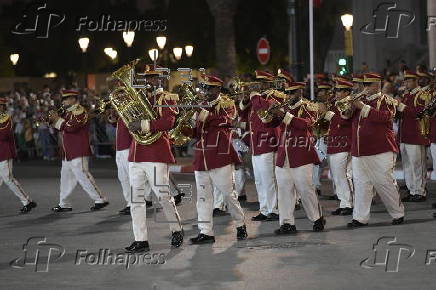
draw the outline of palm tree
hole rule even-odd
[[[234,76],[236,69],[236,59],[235,36],[234,18],[239,0],[207,0],[208,5],[211,12],[214,17],[215,29],[215,51],[218,74],[222,77]]]

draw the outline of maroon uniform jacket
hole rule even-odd
[[[276,128],[267,127],[260,119],[257,113],[259,110],[268,108],[271,103],[265,99],[265,97],[256,92],[252,92],[250,95],[250,100],[246,105],[242,102],[240,103],[241,115],[248,111],[247,117],[248,125],[246,129],[250,131],[250,146],[252,155],[260,155],[266,153],[273,152],[277,151],[278,141],[278,137],[279,133]]]
[[[84,107],[78,104],[72,111],[68,111],[62,115],[53,126],[61,132],[62,144],[62,159],[68,161],[80,157],[92,155],[89,142],[89,124],[88,113]]]
[[[362,100],[366,105],[360,110],[355,110],[352,117],[352,143],[351,150],[352,156],[368,156],[388,152],[398,152],[398,147],[396,143],[393,128],[393,118],[395,114],[395,110],[396,105],[391,98],[380,93],[368,96]]]
[[[13,124],[11,119],[8,115],[4,115],[4,116],[0,121],[0,161],[3,161],[15,158],[16,157],[16,153],[14,137],[13,130]]]
[[[157,107],[162,105],[171,106],[176,105],[177,95],[166,92],[160,92],[155,97],[151,96],[149,100],[154,109],[157,113],[158,117],[156,120],[142,120],[141,123],[142,132],[149,132],[153,133],[162,132],[161,137],[153,143],[148,145],[142,145],[133,139],[130,146],[129,156],[128,158],[129,162],[145,162],[168,163],[175,163],[175,159],[172,153],[169,138],[167,131],[174,127],[177,111],[177,109],[173,107]]]
[[[330,122],[328,133],[324,139],[327,146],[327,154],[332,154],[344,152],[350,152],[351,148],[352,138],[352,123],[351,119],[345,119],[341,117],[339,110],[334,106],[331,111],[335,114],[331,117]]]
[[[290,168],[295,168],[309,164],[319,164],[320,162],[314,146],[316,141],[312,133],[312,127],[316,119],[316,115],[317,113],[312,104],[307,101],[301,100],[299,102],[291,107],[285,107],[286,114],[282,120],[276,118],[271,122],[266,125],[280,128],[280,136],[276,162],[276,166],[280,167],[284,167],[286,158],[288,159]]]
[[[195,171],[205,171],[226,166],[230,164],[239,165],[241,162],[232,144],[231,140],[232,136],[231,131],[232,125],[232,121],[235,117],[236,111],[233,101],[225,105],[220,105],[220,101],[218,104],[207,110],[203,109],[198,115],[195,128],[193,133],[193,137],[198,139],[195,148],[193,167]]]
[[[118,120],[116,123],[116,151],[120,151],[125,150],[130,148],[132,141],[132,137],[126,126],[121,118],[118,118]]]
[[[399,141],[402,143],[417,145],[424,145],[428,146],[430,142],[429,138],[425,137],[420,134],[418,124],[417,117],[417,113],[424,109],[429,100],[430,96],[426,99],[426,95],[419,92],[419,88],[417,88],[406,94],[405,93],[402,99],[402,103],[398,109],[401,113],[400,125],[399,132]]]

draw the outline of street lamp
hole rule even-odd
[[[148,50],[149,57],[150,57],[153,62],[155,62],[158,58],[158,49],[154,49],[156,48]]]
[[[113,60],[116,58],[118,53],[117,52],[117,51],[110,47],[108,47],[104,49],[104,53],[107,55]]]
[[[156,36],[156,41],[158,45],[159,49],[161,49],[162,50],[165,46],[167,38],[164,36],[158,36],[157,38]]]
[[[89,41],[90,41],[88,37],[81,37],[80,39],[79,37],[78,43],[79,41],[79,45],[83,53],[85,53],[89,45]]]
[[[126,43],[127,47],[131,47],[133,43],[135,35],[135,32],[133,31],[126,31],[128,32],[123,32],[122,34],[124,42]]]
[[[343,25],[346,29],[347,30],[351,30],[351,29],[353,25],[353,15],[349,14],[345,14],[341,16],[341,20]]]
[[[192,45],[186,45],[185,48],[185,52],[188,57],[191,57],[193,53],[193,49],[194,49]]]
[[[353,67],[352,63],[353,59],[353,44],[352,33],[353,19],[353,15],[349,14],[345,14],[341,16],[341,20],[343,25],[345,29],[344,31],[345,51],[345,55],[348,60],[347,64],[348,70],[350,74]]]
[[[183,49],[180,47],[176,47],[174,48],[173,49],[173,53],[175,57],[176,60],[180,60],[183,52]]]
[[[15,54],[11,54],[10,56],[10,60],[12,63],[14,67],[17,63],[19,59],[19,54],[17,53],[13,53]]]

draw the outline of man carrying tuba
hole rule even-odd
[[[169,164],[175,163],[175,159],[171,151],[170,143],[167,131],[173,128],[176,116],[176,109],[172,106],[176,105],[177,95],[168,93],[161,88],[157,88],[160,80],[160,72],[156,70],[154,66],[146,66],[145,74],[147,85],[151,85],[151,89],[148,89],[145,95],[151,105],[150,109],[154,111],[156,118],[154,118],[130,121],[127,125],[130,132],[140,135],[161,132],[160,137],[152,142],[143,142],[139,143],[137,139],[132,140],[129,151],[129,174],[131,190],[131,208],[132,224],[135,241],[130,246],[125,248],[128,252],[135,253],[149,251],[149,247],[146,220],[146,203],[145,198],[151,190],[156,194],[170,227],[172,234],[171,245],[174,247],[180,247],[183,242],[183,233],[178,212],[175,205],[174,200],[170,193],[169,170]]]

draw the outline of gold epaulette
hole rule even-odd
[[[417,94],[417,95],[419,98],[421,100],[425,102],[425,104],[428,104],[432,98],[432,93],[430,89],[431,88],[428,88],[424,90],[420,90]]]
[[[218,101],[215,107],[215,108],[217,112],[222,109],[226,109],[231,107],[235,107],[235,103],[233,99],[232,99],[226,95],[220,95],[217,100]]]
[[[83,106],[79,105],[78,105],[75,110],[72,111],[72,114],[76,116],[79,115],[81,115],[84,111],[85,113],[85,108]]]
[[[4,122],[8,121],[9,117],[10,116],[6,113],[2,113],[1,115],[0,113],[0,123],[4,123]]]
[[[179,98],[178,94],[172,93],[165,91],[164,91],[160,94],[158,102],[162,102],[164,100],[170,101],[168,100],[177,101],[179,100]]]
[[[397,106],[399,105],[399,101],[393,97],[386,94],[383,94],[381,98],[381,100],[386,102],[386,104],[390,105]]]
[[[318,103],[312,102],[307,100],[303,100],[303,104],[304,104],[307,110],[312,111],[318,111],[319,109]]]

